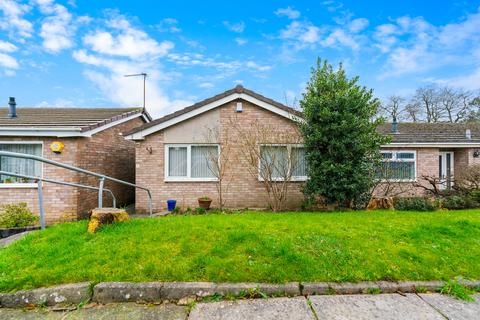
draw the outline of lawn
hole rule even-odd
[[[398,280],[445,280],[460,276],[471,279],[480,279],[480,210],[441,212],[382,212],[288,213],[279,214],[252,212],[228,215],[176,216],[154,219],[138,219],[106,227],[94,235],[86,234],[86,221],[56,225],[43,232],[36,232],[0,251],[0,291],[11,291],[58,284],[85,281],[183,281],[246,282],[331,281]]]

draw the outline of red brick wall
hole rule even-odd
[[[188,206],[194,208],[198,206],[197,198],[204,196],[210,196],[213,200],[212,206],[218,206],[218,195],[214,182],[164,182],[164,135],[162,131],[147,136],[145,140],[136,143],[136,183],[151,189],[154,200],[154,211],[164,210],[166,206],[166,199],[177,199],[177,205],[184,208]],[[267,195],[263,183],[250,173],[239,148],[232,148],[230,152],[233,161],[225,175],[224,185],[228,185],[228,190],[224,192],[225,206],[235,208],[263,208],[267,206]],[[235,114],[235,101],[220,107],[220,148],[225,141],[234,141],[236,137],[235,132],[229,128],[229,122],[231,117],[236,115],[237,125],[243,127],[247,127],[258,121],[265,125],[269,125],[275,128],[272,136],[277,137],[283,134],[294,132],[293,128],[294,124],[289,120],[280,116],[244,101],[243,106],[243,113]],[[291,189],[287,201],[288,207],[294,207],[299,205],[304,198],[300,190],[301,183],[291,183]],[[148,206],[146,193],[137,189],[136,196],[136,209],[140,212],[147,212]],[[272,141],[263,141],[263,143],[274,143],[279,141],[272,137]],[[146,149],[151,147],[152,154]]]
[[[123,124],[109,128],[89,138],[26,138],[0,137],[0,141],[43,141],[43,156],[49,159],[76,166],[115,177],[119,179],[133,182],[135,175],[135,148],[133,142],[125,140],[120,134],[142,124],[143,120],[136,118]],[[44,205],[46,222],[50,224],[54,222],[77,219],[83,217],[88,210],[97,206],[97,192],[65,186],[44,183]],[[26,202],[34,213],[39,214],[37,188],[4,188],[0,187],[0,204],[9,203]],[[98,186],[98,179],[49,165],[43,163],[43,177],[57,180]],[[118,204],[126,204],[133,203],[135,194],[132,188],[108,182],[104,185],[113,191],[118,200]],[[62,153],[58,154],[52,152],[49,147],[53,141],[61,141],[66,146]],[[104,206],[110,205],[110,198],[107,194],[104,198]]]
[[[71,187],[45,183],[43,188],[44,194],[44,199],[45,219],[48,224],[56,221],[71,220],[76,218],[77,206],[77,198],[78,190]],[[65,145],[64,151],[60,154],[56,154],[51,151],[49,147],[52,142],[60,140],[53,138],[26,138],[0,137],[0,141],[43,141],[43,156],[49,159],[62,162],[67,164],[76,165],[76,152],[79,140],[70,138],[60,139]],[[5,188],[4,185],[0,188],[0,204],[26,202],[28,206],[34,213],[39,214],[38,203],[38,195],[37,188]],[[69,182],[77,182],[78,178],[76,173],[60,168],[45,164],[42,165],[43,177],[58,180]]]
[[[133,183],[135,180],[135,148],[133,142],[125,139],[121,134],[141,125],[145,122],[139,117],[129,121],[102,131],[89,138],[80,139],[78,145],[78,166],[87,170],[102,174]],[[135,193],[133,188],[117,183],[109,181],[105,181],[105,187],[111,190],[114,194],[117,200],[117,206],[130,204],[135,202]],[[98,191],[82,189],[79,191],[78,214],[79,218],[84,218],[90,210],[98,206]],[[80,175],[80,183],[89,185],[98,186],[99,182],[99,178],[84,175]],[[103,198],[103,206],[111,206],[112,202],[109,194],[105,194]]]

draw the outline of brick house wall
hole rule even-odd
[[[76,218],[78,189],[71,187],[45,183],[43,189],[45,217],[46,223],[52,223],[56,221],[72,220]],[[77,155],[78,139],[72,138],[60,139],[65,145],[65,150],[60,154],[53,153],[48,146],[54,141],[58,141],[57,138],[24,137],[20,138],[16,137],[0,137],[0,141],[28,141],[37,142],[41,141],[43,144],[43,157],[53,160],[72,165],[76,165],[77,161]],[[0,188],[0,204],[26,202],[31,210],[37,214],[39,213],[37,188],[11,188],[3,184]],[[50,165],[42,164],[43,177],[53,179],[69,182],[78,182],[78,177],[76,173]]]
[[[235,142],[238,138],[231,128],[231,120],[234,115],[237,126],[248,128],[256,121],[274,128],[270,141],[264,141],[259,143],[282,143],[275,138],[288,133],[296,132],[294,123],[290,120],[247,102],[243,100],[243,113],[235,113],[235,102],[228,103],[222,106],[179,124],[186,135],[191,131],[196,132],[195,140],[189,143],[201,143],[203,128],[206,119],[210,119],[211,123],[219,126],[220,138],[220,151],[227,140],[232,145],[230,151],[232,162],[229,166],[224,178],[224,185],[229,185],[223,195],[226,207],[237,208],[267,208],[267,195],[263,183],[250,173],[248,164],[245,160],[241,149],[235,146]],[[154,211],[165,210],[167,199],[177,199],[177,205],[183,208],[190,207],[194,208],[198,206],[197,198],[204,196],[210,196],[213,200],[212,206],[218,206],[218,195],[215,182],[164,182],[164,174],[165,144],[177,142],[171,140],[172,132],[177,126],[173,126],[147,136],[144,140],[136,142],[136,183],[152,190]],[[299,205],[303,199],[300,182],[291,182],[286,206],[292,208]],[[136,190],[136,212],[148,212],[148,197],[144,191]]]
[[[416,170],[417,168],[417,179],[416,183],[428,186],[428,182],[421,177],[425,176],[434,177],[439,177],[439,153],[442,151],[450,151],[454,153],[453,163],[453,176],[464,168],[476,164],[480,164],[480,158],[474,158],[473,155],[475,148],[453,148],[449,149],[431,148],[382,148],[382,150],[389,151],[387,150],[398,151],[404,150],[407,151],[416,151],[417,155]],[[425,189],[414,186],[414,183],[410,182],[401,182],[399,183],[391,183],[392,189],[392,195],[399,196],[421,196],[425,195]],[[380,184],[375,191],[375,195],[383,195],[386,185],[387,184]]]
[[[135,148],[133,142],[125,140],[120,134],[142,124],[143,120],[137,118],[102,131],[89,138],[21,137],[0,137],[0,141],[30,141],[43,143],[43,157],[89,170],[115,177],[119,179],[133,182],[135,174]],[[45,217],[46,223],[51,224],[55,222],[74,220],[84,217],[88,210],[97,206],[98,195],[96,191],[92,191],[48,183],[43,184]],[[35,214],[39,214],[37,187],[21,188],[12,188],[2,184],[0,188],[0,204],[26,202],[28,206]],[[98,186],[98,179],[92,177],[86,178],[85,175],[43,163],[42,167],[43,177],[62,181]],[[105,183],[105,186],[113,191],[119,204],[133,203],[135,192],[129,187],[116,184]],[[50,150],[50,144],[54,141],[60,141],[64,143],[65,147],[62,153],[56,154]],[[104,206],[111,204],[110,199],[107,194],[104,198]]]
[[[89,138],[80,139],[78,143],[77,158],[78,167],[91,171],[104,174],[115,178],[133,183],[135,180],[135,147],[133,142],[125,139],[121,134],[130,130],[143,124],[145,122],[140,118],[136,118],[126,122],[115,126],[100,132]],[[134,188],[106,180],[104,186],[113,192],[117,201],[117,207],[134,203],[135,201],[135,193]],[[77,210],[79,219],[85,218],[90,210],[98,206],[98,192],[94,190],[79,189],[79,200]],[[97,178],[80,174],[79,181],[83,184],[98,186],[99,179]],[[109,194],[105,193],[103,200],[103,206],[111,206],[112,202]]]

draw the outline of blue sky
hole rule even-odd
[[[124,74],[147,72],[147,107],[154,116],[159,116],[233,87],[238,83],[281,102],[291,104],[300,96],[317,56],[327,59],[334,64],[343,63],[350,76],[359,75],[361,84],[372,87],[379,99],[394,94],[410,95],[418,86],[437,84],[473,90],[480,90],[480,1],[250,1],[101,1],[75,0],[65,1],[43,0],[20,1],[14,0],[0,0],[0,101],[6,103],[9,96],[16,96],[19,106],[84,107],[109,107],[142,105],[141,78],[123,78]]]

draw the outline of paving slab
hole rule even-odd
[[[213,320],[217,319],[240,320],[280,320],[284,319],[293,320],[304,320],[315,319],[312,311],[308,305],[307,300],[303,297],[298,297],[294,298],[277,298],[249,300],[226,301],[210,303],[198,303],[190,313],[189,320]]]
[[[14,309],[0,309],[0,319],[10,320],[17,319],[35,320],[39,319],[52,320],[62,319],[63,320],[78,320],[82,319],[97,320],[106,320],[110,319],[121,320],[148,320],[152,319],[165,320],[183,320],[187,319],[188,313],[186,308],[172,304],[162,305],[144,305],[132,303],[123,303],[121,304],[115,304],[101,305],[86,309],[86,308],[68,312],[61,312],[49,311],[40,309],[29,311]]]
[[[440,312],[449,319],[454,320],[476,320],[480,319],[480,293],[473,296],[475,300],[474,302],[468,302],[456,299],[452,297],[444,295],[436,294],[420,294],[421,298],[429,304]]]
[[[327,319],[332,320],[348,320],[352,319],[361,320],[379,319],[386,320],[406,319],[413,320],[419,319],[426,320],[446,320],[443,316],[415,294],[405,294],[407,295],[394,294],[362,295],[316,296],[308,296],[319,320]]]

